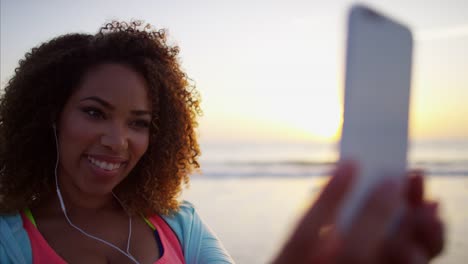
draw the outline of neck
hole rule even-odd
[[[62,197],[64,202],[67,214],[74,219],[80,219],[83,217],[97,217],[100,215],[107,215],[110,213],[126,214],[117,200],[111,194],[104,197],[91,197],[87,195],[78,196],[74,195],[70,195],[70,193],[62,188],[60,188]],[[61,207],[58,196],[55,191],[50,196],[46,197],[37,205],[33,209],[33,214],[36,215],[64,217]]]
[[[78,211],[107,211],[113,210],[121,208],[117,200],[113,197],[112,193],[104,195],[93,195],[81,193],[78,191],[63,190],[66,188],[60,188],[60,192],[67,211],[69,212]],[[58,193],[56,199],[59,203]]]
[[[91,193],[82,191],[79,187],[69,182],[68,183],[61,181],[61,177],[59,177],[58,181],[58,187],[66,209],[70,213],[87,213],[85,212],[92,213],[108,211],[122,210],[120,203],[113,195],[112,191],[105,193]],[[60,209],[60,200],[58,192],[55,197],[54,201]]]

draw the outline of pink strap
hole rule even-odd
[[[162,218],[157,215],[147,218],[154,226],[158,232],[164,251],[163,256],[153,264],[164,264],[168,263],[179,264],[185,264],[185,262],[181,246],[176,236],[172,230]],[[38,230],[22,211],[21,215],[23,222],[23,227],[27,232],[30,240],[34,264],[66,264],[67,262],[60,257],[50,246]]]
[[[51,248],[35,226],[32,223],[22,212],[21,215],[23,222],[23,226],[27,232],[30,240],[32,252],[33,259],[33,263],[36,264],[50,263],[51,264],[66,264],[66,262]]]
[[[148,218],[148,219],[156,228],[159,234],[164,250],[163,256],[157,261],[157,264],[173,263],[176,264],[185,264],[182,248],[179,241],[177,237],[173,231],[165,221],[158,215],[155,215]]]

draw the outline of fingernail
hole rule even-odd
[[[337,231],[335,230],[334,230],[330,232],[329,236],[324,245],[323,249],[326,254],[328,257],[333,255],[337,252],[341,245],[341,240],[339,235]]]

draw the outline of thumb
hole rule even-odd
[[[305,214],[304,221],[308,223],[309,227],[314,230],[319,230],[324,225],[335,223],[335,218],[342,202],[345,196],[350,189],[357,173],[357,168],[354,162],[347,161],[339,163],[327,185],[326,185],[310,210]]]
[[[306,213],[300,222],[282,251],[276,263],[284,263],[280,260],[285,260],[285,263],[292,263],[291,260],[299,257],[304,256],[305,252],[310,252],[309,256],[315,255],[319,249],[318,245],[321,235],[322,228],[328,224],[333,223],[338,210],[345,195],[351,186],[357,170],[353,162],[341,162],[334,171],[331,178],[311,208]]]

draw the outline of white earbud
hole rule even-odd
[[[57,195],[58,196],[62,211],[65,213],[66,213],[66,208],[62,197],[58,183],[57,174],[58,165],[59,161],[59,155],[58,140],[56,130],[56,126],[54,122],[52,125],[52,126],[54,133],[55,142],[56,148],[57,157],[56,161],[55,170],[55,179]]]

